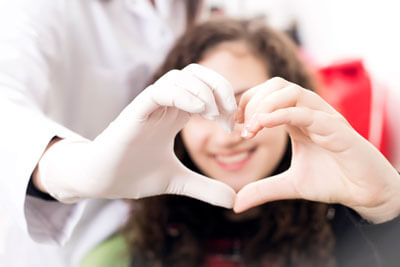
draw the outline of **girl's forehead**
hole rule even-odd
[[[198,63],[215,71],[227,79],[232,85],[236,95],[240,95],[248,89],[265,81],[268,77],[268,72],[264,62],[251,51],[245,42],[241,41],[237,41],[233,42],[226,42],[222,43],[206,53],[204,57]]]
[[[235,40],[233,41],[225,41],[220,43],[209,49],[206,52],[203,57],[204,58],[216,52],[221,51],[228,51],[233,54],[237,56],[242,56],[250,54],[252,54],[252,52],[248,45],[246,41],[240,40]]]

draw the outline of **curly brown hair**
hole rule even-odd
[[[205,245],[208,240],[218,237],[220,233],[235,224],[226,217],[228,210],[183,196],[165,195],[133,201],[132,212],[124,232],[131,246],[133,266],[204,266]],[[261,266],[263,262],[275,262],[274,266],[336,266],[333,254],[334,246],[334,238],[327,216],[327,205],[303,200],[285,200],[265,204],[257,208],[259,213],[256,220],[243,224],[232,226],[233,232],[240,238],[246,240],[245,244],[240,253],[247,266]],[[184,68],[187,64],[199,62],[209,50],[224,42],[237,41],[245,42],[251,53],[264,63],[270,77],[279,76],[309,89],[314,89],[314,84],[309,72],[299,57],[297,47],[284,35],[259,22],[225,19],[203,23],[196,26],[185,33],[176,43],[154,77],[154,81],[170,70]],[[190,169],[200,172],[190,158],[184,147],[179,134],[175,142],[175,152],[179,159]],[[291,153],[289,144],[287,151],[275,173],[285,171],[290,165]]]

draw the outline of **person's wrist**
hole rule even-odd
[[[365,207],[353,208],[360,216],[369,222],[376,224],[381,223],[383,223],[391,220],[399,216],[400,214],[400,200],[397,200],[397,202],[391,201],[388,202],[376,207]]]
[[[368,221],[375,224],[389,221],[399,216],[400,216],[400,176],[397,172],[394,176],[394,183],[386,188],[388,189],[380,195],[382,195],[379,201],[375,202],[379,204],[373,205],[362,206],[356,207],[352,207],[359,215]]]
[[[83,186],[78,182],[81,181],[80,176],[82,173],[81,165],[85,165],[84,159],[86,154],[84,149],[89,141],[85,140],[77,140],[61,139],[49,146],[43,155],[37,167],[36,182],[41,186],[44,191],[59,201],[65,203],[75,203],[83,198],[80,189]]]
[[[48,194],[48,192],[41,181],[40,163],[42,159],[44,154],[47,152],[50,147],[62,139],[58,137],[54,137],[49,143],[44,152],[39,162],[32,173],[31,180],[36,189],[37,189],[42,192]]]
[[[41,192],[44,193],[48,194],[47,190],[44,187],[40,179],[39,166],[36,166],[36,167],[32,175],[31,180],[35,188]]]
[[[33,177],[30,178],[28,185],[27,190],[26,192],[28,196],[30,196],[44,200],[49,201],[57,201],[56,199],[51,196],[51,195],[40,190],[33,184]]]

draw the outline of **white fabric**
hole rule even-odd
[[[25,197],[25,193],[30,176],[48,143],[53,136],[94,139],[144,87],[155,68],[160,62],[176,36],[182,32],[185,22],[183,1],[164,0],[156,1],[157,9],[152,8],[149,1],[139,0],[2,0],[0,11],[0,199],[6,209],[3,216],[6,220],[4,256],[0,261],[0,266],[75,266],[82,254],[115,230],[123,221],[128,208],[120,201],[109,202],[92,200],[73,205],[55,203],[44,205],[45,201]],[[108,215],[84,217],[94,207],[100,211],[104,207]],[[70,240],[63,248],[37,244],[32,241],[63,244]],[[86,229],[99,224],[103,231],[90,232]],[[106,208],[116,204],[119,208]],[[72,239],[77,245],[71,246]]]

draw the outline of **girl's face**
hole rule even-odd
[[[231,135],[224,131],[217,122],[208,120],[198,116],[193,116],[182,131],[181,135],[186,148],[192,159],[197,166],[205,175],[225,183],[238,192],[245,185],[256,180],[266,177],[276,168],[285,151],[287,140],[287,135],[283,127],[264,129],[252,139],[245,141],[240,135],[243,124],[236,124]],[[233,87],[238,100],[240,99],[240,95],[248,89],[262,83],[268,79],[267,70],[263,63],[254,56],[243,42],[225,42],[208,52],[199,63],[217,72],[227,79]]]

